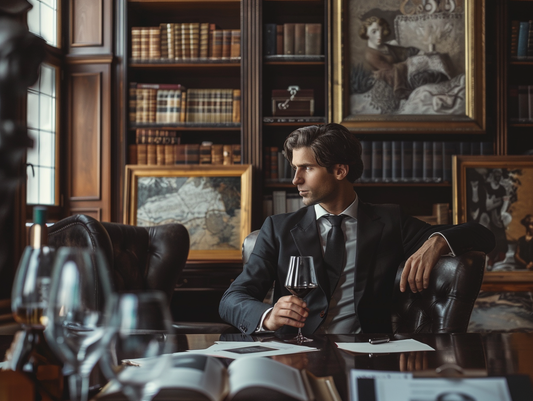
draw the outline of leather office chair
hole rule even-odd
[[[77,247],[89,247],[93,249],[100,249],[108,263],[115,290],[118,292],[144,290],[161,290],[166,294],[169,305],[178,279],[185,266],[189,250],[189,235],[187,230],[182,224],[171,224],[149,227],[140,227],[116,223],[100,222],[90,216],[82,215],[75,215],[66,218],[49,227],[48,241],[50,246],[57,248],[62,246]],[[220,323],[208,322],[174,322],[175,333],[180,334],[237,332],[232,326]]]
[[[457,257],[442,257],[431,271],[429,287],[420,293],[413,293],[409,290],[403,293],[399,291],[399,283],[404,264],[399,265],[396,277],[392,305],[392,327],[394,333],[457,333],[466,332],[473,307],[481,286],[485,265],[485,255],[481,252],[469,252]],[[242,254],[244,264],[250,258],[259,231],[257,230],[248,235],[243,242]]]

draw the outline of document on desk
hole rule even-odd
[[[206,349],[200,350],[189,350],[186,352],[206,354],[217,357],[235,359],[240,359],[248,357],[267,356],[283,355],[318,351],[318,348],[304,346],[292,344],[273,341],[271,342],[246,342],[224,341],[216,341],[214,345]]]
[[[434,351],[436,350],[428,345],[412,339],[406,339],[404,340],[396,340],[384,343],[376,344],[371,344],[368,342],[344,343],[338,342],[336,344],[339,348],[347,351],[361,353],[395,353],[404,352],[427,351]]]
[[[413,401],[454,400],[477,401],[512,401],[506,379],[502,377],[486,378],[413,378],[410,373],[386,372],[352,369],[350,373],[350,401],[396,401],[400,400]]]

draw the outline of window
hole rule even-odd
[[[47,43],[47,62],[41,65],[39,80],[28,90],[27,99],[27,117],[28,133],[34,142],[33,148],[27,150],[27,182],[26,201],[28,205],[59,205],[58,142],[58,105],[60,61],[54,55],[58,46],[59,11],[57,7],[57,0],[29,0],[33,7],[28,13],[27,18],[29,31],[45,39]]]

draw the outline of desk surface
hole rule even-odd
[[[485,334],[467,333],[465,334],[423,334],[409,336],[433,347],[436,351],[388,354],[382,355],[354,354],[343,351],[336,347],[335,342],[368,341],[369,335],[316,336],[314,342],[305,344],[319,348],[321,352],[314,352],[273,357],[279,361],[299,369],[305,368],[317,376],[333,376],[340,395],[343,400],[348,400],[348,371],[353,368],[360,369],[402,371],[434,370],[445,363],[454,363],[465,369],[486,369],[488,376],[500,376],[516,374],[527,374],[533,383],[533,333],[493,333]],[[203,349],[209,347],[217,340],[236,341],[279,341],[279,338],[266,335],[260,336],[243,336],[239,334],[213,335],[209,334],[176,335],[178,352],[190,349]],[[0,355],[4,355],[12,336],[0,336]],[[407,338],[396,335],[396,339]]]

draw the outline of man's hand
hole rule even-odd
[[[265,329],[274,331],[285,325],[292,326],[298,328],[302,328],[306,319],[309,314],[309,310],[306,303],[297,297],[290,295],[280,298],[268,314],[263,322],[263,326]]]
[[[431,270],[437,262],[440,256],[447,254],[451,251],[445,239],[439,235],[434,235],[425,242],[406,262],[401,276],[400,287],[401,292],[405,292],[407,281],[414,294],[427,288],[429,283],[429,277]]]

